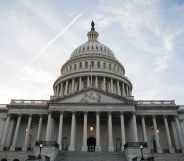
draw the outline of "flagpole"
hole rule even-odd
[[[90,67],[91,75],[91,88],[92,86],[92,63],[90,63]]]

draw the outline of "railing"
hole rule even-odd
[[[175,101],[173,100],[138,100],[138,105],[175,105]]]
[[[137,157],[136,157],[131,160],[133,161],[137,161]]]
[[[34,157],[36,156],[28,155],[28,159],[26,160],[36,160],[38,158]]]
[[[53,141],[36,141],[35,145],[38,146],[41,144],[44,146],[48,147],[51,146],[56,146],[54,147],[59,148],[59,144],[57,142]]]
[[[0,104],[0,108],[7,108],[7,105],[5,104]]]
[[[125,150],[127,148],[140,148],[140,145],[143,145],[144,148],[147,148],[147,142],[127,142],[124,146]]]
[[[16,100],[12,99],[10,104],[27,104],[25,105],[30,104],[38,104],[42,105],[43,104],[47,104],[47,100]]]
[[[10,149],[10,147],[3,147],[3,151],[9,151]]]
[[[178,153],[182,153],[182,150],[180,149],[175,149],[175,152]]]
[[[21,151],[22,149],[22,147],[15,147],[15,151]]]
[[[155,157],[151,157],[147,158],[147,161],[155,161],[154,158]]]

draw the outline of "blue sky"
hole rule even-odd
[[[133,85],[133,94],[136,100],[175,100],[177,104],[184,105],[184,13],[184,0],[178,0],[103,0],[43,0],[0,0],[0,73],[1,77],[0,82],[0,103],[9,103],[11,99],[48,99],[53,93],[52,87],[53,83],[60,74],[60,68],[69,58],[73,50],[83,43],[87,41],[87,33],[90,29],[90,24],[92,20],[96,23],[95,27],[99,34],[99,42],[105,44],[114,52],[116,57],[123,65],[126,71],[126,75],[131,81]]]

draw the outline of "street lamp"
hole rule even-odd
[[[143,145],[141,143],[140,147],[142,156],[140,161],[145,161],[144,157],[143,156]]]
[[[40,152],[38,158],[38,159],[42,159],[41,156],[41,150],[43,146],[43,144],[41,142],[39,146],[40,148]]]

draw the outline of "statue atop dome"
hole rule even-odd
[[[95,24],[92,20],[91,24],[91,28],[92,26],[91,31],[95,31],[95,27],[94,29]]]

